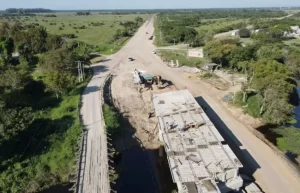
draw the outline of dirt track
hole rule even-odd
[[[247,129],[247,125],[239,121],[223,106],[219,103],[219,98],[222,92],[202,82],[190,80],[180,70],[170,68],[163,63],[158,56],[151,53],[155,48],[152,43],[148,38],[153,32],[153,20],[148,25],[144,25],[120,52],[111,58],[112,60],[117,59],[119,65],[115,72],[117,76],[113,81],[112,86],[112,93],[117,105],[129,119],[137,130],[136,135],[142,142],[145,147],[150,148],[155,148],[159,143],[156,136],[151,137],[151,134],[155,134],[155,120],[152,119],[148,120],[147,113],[150,108],[149,103],[151,95],[150,91],[147,91],[142,94],[139,93],[133,84],[132,77],[132,72],[135,68],[144,70],[154,75],[159,74],[165,79],[172,81],[178,89],[189,89],[193,95],[197,98],[202,105],[207,105],[209,110],[208,113],[212,120],[215,121],[216,126],[229,136],[238,138],[233,140],[244,157],[247,162],[247,167],[251,166],[251,170],[259,185],[268,193],[298,193],[300,189],[299,179],[295,178],[290,170],[282,160],[264,143],[257,138]],[[133,62],[127,62],[127,57],[132,57],[137,60]],[[108,62],[112,64],[116,62]],[[167,89],[175,89],[175,87]],[[150,33],[147,36],[146,32]]]

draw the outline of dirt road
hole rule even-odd
[[[142,31],[141,34],[137,34],[138,44],[139,48],[137,48],[139,54],[143,56],[144,65],[151,66],[152,68],[157,70],[162,76],[164,78],[171,80],[179,88],[187,88],[197,97],[201,96],[207,102],[214,112],[219,116],[220,120],[215,119],[221,123],[214,123],[222,129],[227,126],[229,129],[228,133],[232,132],[240,142],[239,146],[251,162],[252,169],[254,170],[254,176],[266,193],[298,193],[300,190],[300,180],[295,178],[290,170],[282,160],[264,143],[252,134],[243,123],[241,123],[234,118],[219,102],[217,96],[219,91],[205,84],[198,83],[196,84],[182,76],[183,73],[170,68],[163,64],[159,58],[149,54],[155,48],[147,39],[147,38]],[[152,33],[153,29],[153,25],[148,25],[146,31]],[[144,44],[141,43],[144,35]],[[250,160],[252,156],[253,160]]]
[[[196,98],[198,97],[203,103],[207,103],[211,108],[208,112],[216,122],[216,126],[230,134],[232,133],[238,139],[235,143],[240,143],[238,148],[243,152],[253,170],[253,174],[264,191],[268,193],[298,193],[300,189],[299,179],[296,179],[285,164],[268,146],[258,139],[248,130],[246,125],[236,120],[218,101],[219,91],[203,83],[196,83],[186,78],[181,71],[167,67],[159,58],[151,52],[156,49],[148,38],[153,32],[153,19],[149,23],[145,24],[127,44],[116,54],[110,57],[108,61],[93,68],[99,72],[95,74],[94,78],[88,87],[83,98],[83,106],[82,111],[84,123],[89,131],[88,135],[86,163],[84,173],[84,192],[108,192],[104,190],[100,191],[100,187],[107,186],[107,168],[104,148],[106,148],[100,112],[99,91],[95,88],[101,84],[107,72],[116,67],[116,72],[122,73],[125,70],[129,72],[133,71],[137,67],[156,74],[160,74],[163,78],[171,81],[180,89],[188,88]],[[127,57],[132,57],[136,59],[133,66],[127,62]],[[117,68],[119,64],[124,64],[124,68]],[[89,92],[89,88],[93,88]],[[123,92],[121,88],[119,92]],[[147,36],[146,32],[150,33]]]

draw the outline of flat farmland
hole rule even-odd
[[[146,14],[136,14],[114,15],[110,14],[106,15],[95,13],[87,16],[83,15],[76,15],[76,13],[70,12],[64,12],[60,13],[49,13],[57,16],[55,17],[45,17],[50,14],[40,14],[36,16],[17,16],[6,18],[0,18],[0,22],[6,21],[10,23],[18,21],[24,24],[30,24],[44,26],[50,34],[56,34],[60,35],[65,34],[74,34],[75,38],[70,39],[84,42],[91,45],[98,46],[102,50],[109,50],[113,49],[117,50],[128,38],[121,38],[115,41],[113,37],[117,30],[124,28],[119,23],[129,21],[134,21],[136,17],[141,16],[145,21],[149,16]]]

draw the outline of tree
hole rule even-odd
[[[196,37],[198,34],[198,32],[193,28],[186,28],[184,34],[184,40],[185,42],[190,44],[190,45],[194,44]]]
[[[139,25],[144,22],[143,18],[139,16],[138,15],[135,19],[135,22]]]
[[[15,45],[16,46],[20,44],[23,40],[25,38],[24,36],[25,32],[24,31],[23,32],[24,28],[20,22],[17,22],[13,24],[10,28],[10,37],[12,38]]]
[[[3,22],[0,26],[0,39],[3,38],[8,38],[9,36],[10,28],[10,24],[9,26],[8,22]]]
[[[263,98],[260,113],[262,116],[264,122],[272,124],[283,124],[290,120],[293,111],[293,107],[289,101],[289,97],[293,91],[294,85],[289,82],[290,72],[284,65],[273,60],[261,60],[252,64],[253,72],[253,80],[251,84]]]
[[[61,36],[57,35],[48,35],[46,41],[46,49],[48,50],[52,50],[61,48],[64,43],[64,41]]]
[[[280,142],[284,149],[283,150],[291,152],[295,154],[300,154],[300,132],[299,128],[291,127],[281,127],[275,130],[278,134],[282,135],[282,138],[278,138],[277,140],[278,144],[280,144]]]
[[[248,46],[244,47],[240,46],[236,46],[227,57],[231,66],[234,68],[238,68],[238,70],[243,70],[239,64],[241,62],[249,61],[253,59],[255,59],[254,53],[254,49],[255,50],[253,46]]]
[[[119,39],[122,35],[122,30],[120,29],[118,29],[115,33],[113,37],[114,39],[115,40]]]
[[[51,50],[44,55],[40,62],[40,66],[41,70],[47,73],[54,72],[74,72],[72,71],[76,70],[75,57],[73,53],[69,50],[66,48],[59,48],[61,49]]]
[[[14,48],[14,44],[12,39],[10,38],[3,38],[2,41],[0,39],[0,68],[2,65],[2,67],[8,64],[10,61],[12,57],[12,53]]]
[[[250,30],[249,30],[246,28],[241,28],[238,32],[239,36],[242,38],[247,38],[251,36],[251,34]]]
[[[281,84],[289,79],[290,75],[290,72],[286,66],[274,60],[270,60],[264,59],[266,60],[260,60],[252,64],[253,72],[253,77],[252,86],[256,89],[261,93],[263,93],[266,89],[272,87],[270,86],[275,86],[275,83]],[[289,89],[288,92],[291,89],[287,87],[283,90]],[[276,82],[276,81],[280,81],[281,82]]]
[[[283,61],[283,54],[282,47],[278,45],[274,44],[273,45],[269,45],[263,46],[257,51],[256,55],[258,59],[268,59],[280,61]]]
[[[62,72],[55,71],[47,74],[45,79],[44,80],[45,84],[53,91],[55,92],[57,99],[59,95],[64,93],[76,83],[76,77],[72,74],[71,73],[62,71]]]
[[[300,53],[294,52],[291,53],[286,57],[285,62],[286,65],[290,70],[293,74],[293,75],[296,79],[300,79],[300,59],[299,55]]]
[[[226,40],[219,41],[221,40],[215,40],[213,41],[207,42],[203,49],[204,51],[205,56],[209,58],[214,62],[218,64],[224,65],[224,66],[228,65],[228,57],[232,51],[233,50],[236,48],[236,44],[230,44],[232,43],[231,40],[225,41]]]
[[[212,40],[213,38],[213,32],[210,30],[202,30],[198,32],[198,36],[200,40],[201,40],[205,43]]]
[[[10,66],[0,74],[0,86],[1,86],[11,91],[14,90],[18,90],[23,88],[26,83],[30,80],[29,72],[27,67],[21,66],[17,65],[19,66]]]
[[[32,28],[28,29],[27,33],[25,33],[25,38],[23,42],[22,43],[24,44],[23,47],[27,47],[28,51],[32,54],[36,54],[45,52],[47,50],[46,48],[47,34],[48,36],[46,29],[42,27],[34,27],[36,28]]]
[[[0,144],[3,139],[9,139],[16,135],[27,128],[32,122],[33,118],[32,109],[30,108],[14,108],[12,109],[0,108],[0,137],[1,135]]]
[[[281,95],[280,94],[278,90],[270,88],[265,91],[264,95],[264,108],[262,114],[263,112],[263,121],[266,123],[278,125],[282,125],[284,124],[292,118],[294,108],[290,103],[289,105],[288,97]]]

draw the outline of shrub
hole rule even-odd
[[[247,110],[248,114],[249,114],[254,117],[256,118],[260,117],[260,110],[262,102],[262,98],[261,96],[257,94],[258,95],[251,96],[248,98],[247,103],[248,105]]]
[[[201,74],[201,78],[205,79],[214,78],[218,78],[218,76],[213,73],[207,73],[209,72],[206,73],[202,75]]]
[[[247,38],[251,36],[251,34],[250,30],[249,30],[246,28],[241,28],[238,32],[239,36],[242,38]]]
[[[79,29],[86,29],[86,26],[84,25],[79,27],[77,28]]]
[[[118,131],[120,127],[119,121],[119,117],[117,113],[109,106],[105,104],[104,104],[102,108],[103,110],[103,114],[105,121],[106,127],[106,131],[110,133],[116,134]]]
[[[73,39],[77,37],[76,36],[75,34],[63,34],[60,36],[67,38]]]

